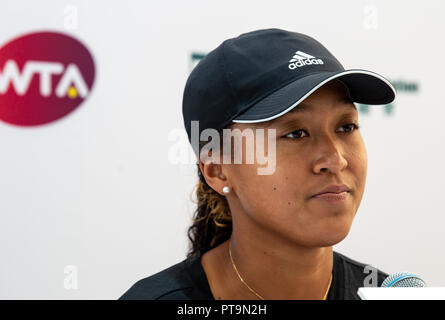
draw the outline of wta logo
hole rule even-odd
[[[86,47],[73,37],[58,32],[39,32],[25,35],[10,41],[0,48],[0,120],[12,124],[22,126],[37,126],[55,121],[74,111],[90,94],[95,76],[95,68],[92,56]]]

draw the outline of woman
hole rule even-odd
[[[314,39],[305,35],[278,29],[266,29],[253,31],[225,41],[205,57],[190,74],[184,91],[183,106],[184,121],[190,142],[199,158],[198,169],[199,182],[197,190],[198,206],[193,224],[189,229],[191,248],[186,260],[134,284],[120,299],[358,299],[357,289],[364,286],[379,286],[387,274],[333,251],[332,247],[347,236],[364,193],[367,169],[366,149],[359,130],[358,113],[353,102],[368,104],[387,104],[395,99],[395,90],[383,76],[364,70],[346,70],[330,52]],[[239,132],[246,133],[242,143],[234,143]]]

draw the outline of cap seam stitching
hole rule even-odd
[[[225,58],[226,60],[225,53],[225,49],[226,41],[223,42],[222,53],[222,66],[224,77],[230,89],[230,92],[231,94],[234,98],[237,105],[239,104],[239,100],[228,78],[228,76],[226,72],[226,67]],[[225,121],[231,121],[231,119],[227,120]],[[225,114],[227,115],[226,111]]]

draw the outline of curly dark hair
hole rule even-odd
[[[202,249],[206,251],[217,246],[230,238],[232,231],[232,218],[230,209],[226,198],[215,191],[208,185],[201,171],[198,163],[197,165],[198,181],[196,188],[196,194],[197,208],[193,216],[193,223],[188,229],[187,234],[190,241],[189,250],[186,257],[190,257],[196,254]],[[202,148],[207,142],[199,144],[199,152],[201,152]],[[220,139],[222,136],[222,129],[219,133]]]

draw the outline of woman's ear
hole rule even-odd
[[[218,193],[225,196],[225,192],[223,191],[224,187],[230,187],[226,175],[222,172],[222,168],[221,164],[216,164],[212,162],[208,162],[204,163],[200,161],[199,165],[201,172],[205,179],[208,185]]]

